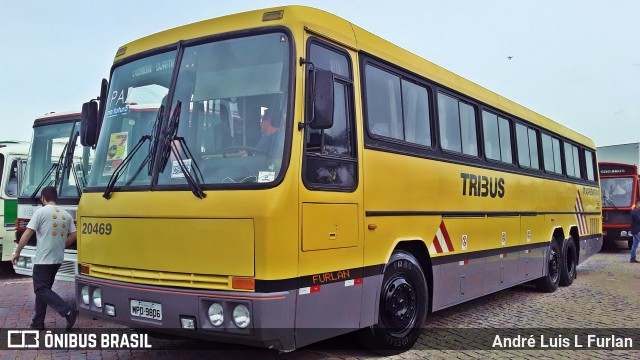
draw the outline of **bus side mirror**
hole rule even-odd
[[[312,120],[309,124],[310,129],[327,129],[333,127],[334,103],[334,76],[332,72],[320,69],[315,69],[314,73],[313,108]]]
[[[81,144],[84,146],[88,146],[95,147],[98,137],[105,111],[106,105],[108,86],[109,85],[107,80],[103,78],[101,84],[100,93],[99,98],[83,104],[82,108],[80,133],[81,139]]]
[[[98,125],[98,104],[95,100],[91,100],[91,101],[84,103],[82,107],[81,122],[80,132],[81,140],[81,144],[84,146],[93,146],[97,143]]]

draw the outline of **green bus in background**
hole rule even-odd
[[[21,162],[25,162],[29,149],[29,143],[20,141],[0,141],[0,225],[0,252],[2,261],[10,261],[12,257],[12,252],[14,248],[15,230],[15,224],[17,216],[18,177]]]

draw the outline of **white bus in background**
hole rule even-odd
[[[21,141],[0,141],[0,244],[0,253],[2,261],[10,261],[12,257],[12,253],[15,246],[14,241],[15,224],[17,207],[18,185],[18,170],[20,162],[25,160],[29,149],[29,143]]]
[[[40,199],[40,191],[46,186],[55,186],[58,192],[58,206],[68,211],[75,218],[78,204],[90,170],[92,159],[90,148],[81,146],[79,141],[80,119],[80,113],[76,111],[63,113],[49,113],[42,117],[35,120],[33,127],[33,137],[24,175],[21,179],[21,187],[18,199],[18,205],[15,240],[19,240],[34,212],[41,206]],[[33,268],[33,259],[35,255],[37,240],[34,234],[23,250],[20,257],[14,267],[15,273],[32,276]],[[65,249],[64,261],[57,274],[56,279],[73,281],[77,269],[77,250],[75,242]]]

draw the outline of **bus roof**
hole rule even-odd
[[[50,112],[42,116],[35,119],[34,123],[38,123],[50,121],[60,120],[64,119],[69,118],[69,120],[76,120],[80,118],[81,112],[77,110],[76,111],[54,112]]]
[[[407,70],[436,82],[455,91],[468,95],[481,102],[519,118],[531,122],[562,136],[595,150],[595,145],[592,140],[548,118],[510,100],[387,41],[337,16],[322,10],[303,6],[284,6],[239,13],[194,23],[163,31],[131,42],[119,48],[114,62],[148,50],[176,43],[181,40],[198,38],[210,35],[246,29],[280,25],[292,28],[304,28],[317,35],[327,37],[355,51],[363,51],[397,65]],[[273,20],[263,20],[266,13],[274,14]],[[304,44],[296,44],[298,51],[302,51]],[[278,16],[278,11],[282,11],[282,15]]]
[[[29,147],[30,143],[25,141],[0,141],[0,153],[5,154],[27,155],[29,151]]]

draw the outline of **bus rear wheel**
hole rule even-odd
[[[567,286],[571,285],[576,275],[577,257],[575,244],[572,238],[564,239],[561,255],[560,280],[559,285],[563,286]]]
[[[560,278],[561,259],[560,255],[560,251],[558,246],[557,241],[553,240],[550,242],[549,249],[547,267],[547,272],[545,276],[541,278],[536,281],[536,287],[539,291],[546,292],[554,292],[557,288],[559,284]]]
[[[404,251],[394,251],[384,271],[383,279],[380,296],[378,323],[362,330],[358,334],[360,342],[366,347],[373,351],[389,355],[399,353],[410,349],[415,343],[420,335],[421,330],[425,322],[429,303],[427,285],[423,271],[417,260],[412,254]]]

